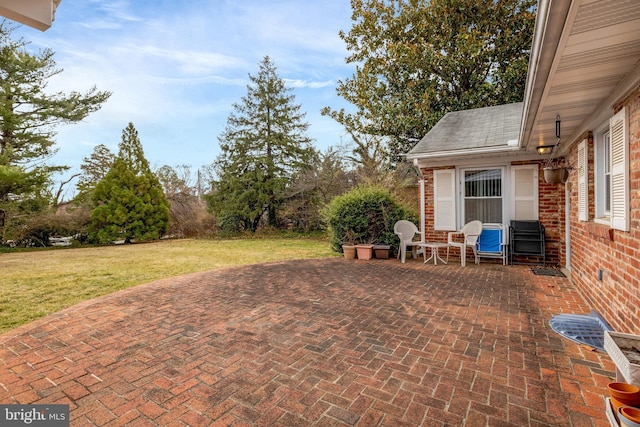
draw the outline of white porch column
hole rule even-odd
[[[425,243],[425,222],[426,218],[425,211],[425,181],[422,175],[419,180],[420,202],[420,230],[422,233],[421,242]]]

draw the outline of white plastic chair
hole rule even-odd
[[[400,220],[394,224],[394,233],[398,236],[400,240],[398,254],[398,258],[401,258],[401,262],[405,263],[407,247],[418,246],[422,243],[424,243],[424,238],[423,233],[419,231],[415,224],[406,220]],[[417,258],[418,253],[424,251],[423,247],[418,249],[412,249],[413,258]],[[413,240],[416,234],[421,236],[421,241],[416,241]]]
[[[461,265],[466,266],[466,251],[468,247],[472,248],[474,255],[476,264],[479,264],[479,260],[477,252],[477,245],[478,239],[482,232],[482,221],[475,220],[468,223],[459,231],[448,233],[448,241],[449,247],[456,247],[460,248],[461,254]],[[463,235],[462,242],[454,240],[454,236]]]

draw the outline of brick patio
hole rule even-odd
[[[534,276],[526,266],[479,265],[425,265],[418,259],[402,264],[395,260],[348,261],[339,258],[275,263],[200,273],[158,281],[83,303],[0,336],[0,403],[70,403],[72,426],[240,426],[244,425],[317,426],[607,426],[603,402],[614,367],[607,355],[561,338],[547,326],[550,315],[562,313],[586,313],[590,310],[566,278]]]

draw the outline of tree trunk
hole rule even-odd
[[[277,219],[275,206],[273,205],[273,201],[272,201],[269,206],[268,211],[268,225],[271,227],[277,227]]]

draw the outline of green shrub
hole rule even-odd
[[[342,252],[342,243],[350,243],[357,244],[368,243],[389,245],[397,249],[398,239],[393,230],[394,224],[399,220],[403,219],[416,222],[416,215],[411,208],[396,201],[389,191],[382,188],[366,186],[368,187],[359,187],[333,199],[323,212],[323,218],[328,231],[328,237],[333,251]]]

